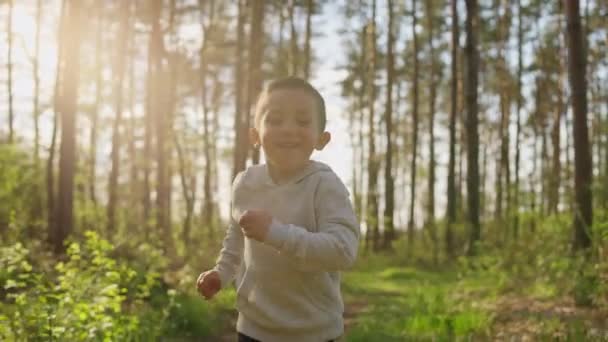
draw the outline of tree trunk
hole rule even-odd
[[[203,111],[203,145],[205,161],[203,187],[204,188],[203,221],[207,228],[211,229],[213,209],[213,201],[211,187],[211,148],[210,137],[211,131],[209,128],[209,112],[207,95],[204,89],[203,91],[203,95],[201,99]],[[201,79],[202,89],[206,88],[206,69],[203,65],[201,68]]]
[[[36,5],[36,23],[34,56],[33,71],[34,88],[33,107],[34,135],[34,152],[35,168],[37,173],[40,172],[40,154],[39,150],[40,146],[39,137],[39,127],[40,103],[39,99],[40,87],[39,64],[40,50],[40,37],[42,13],[42,0],[37,0]]]
[[[95,73],[96,81],[95,85],[96,93],[95,101],[91,113],[91,126],[89,146],[89,155],[90,159],[89,174],[89,194],[90,200],[96,204],[96,165],[98,120],[100,104],[103,100],[102,98],[103,78],[102,74],[103,68],[102,56],[103,50],[102,32],[103,24],[103,2],[99,1],[97,4],[96,13],[97,11],[97,22],[95,44]]]
[[[121,15],[119,29],[117,37],[121,37],[118,42],[118,48],[115,56],[113,78],[113,93],[115,101],[115,117],[113,125],[112,147],[111,154],[111,162],[112,162],[109,179],[107,215],[107,238],[112,239],[115,235],[117,231],[116,226],[116,209],[118,197],[118,177],[120,170],[120,148],[122,143],[121,134],[123,111],[123,83],[125,72],[125,64],[127,54],[127,50],[129,23],[129,3],[125,1],[121,3],[121,7],[120,11]]]
[[[244,62],[243,52],[245,48],[244,42],[245,38],[244,25],[246,12],[244,8],[243,0],[238,0],[237,36],[236,49],[236,64],[234,65],[235,93],[235,111],[234,128],[235,134],[234,161],[232,176],[233,180],[238,173],[245,169],[248,149],[247,131],[248,127],[245,125],[244,116],[248,117],[249,109],[243,110],[243,86],[244,80],[242,66]],[[246,120],[247,124],[249,124],[249,120]]]
[[[290,41],[289,76],[297,76],[299,71],[299,64],[298,41],[298,35],[295,26],[295,15],[294,15],[296,4],[296,0],[290,0],[288,9],[289,13],[290,31]]]
[[[150,241],[152,211],[151,188],[151,180],[153,152],[152,151],[154,140],[154,135],[153,124],[156,119],[157,105],[157,97],[155,93],[156,73],[155,61],[158,57],[154,56],[157,54],[155,36],[150,34],[148,40],[148,49],[146,79],[146,104],[144,121],[145,125],[144,140],[144,149],[143,168],[144,176],[142,193],[143,199],[144,233],[146,241]],[[151,21],[154,23],[159,20],[160,12],[160,8],[153,8]]]
[[[518,237],[519,228],[520,192],[520,176],[519,176],[521,149],[520,139],[521,133],[521,119],[522,97],[522,83],[523,61],[523,53],[522,49],[523,43],[523,26],[522,22],[523,18],[522,13],[521,0],[517,0],[518,16],[518,26],[517,31],[518,41],[518,57],[517,80],[516,117],[516,125],[515,146],[516,150],[515,155],[515,164],[514,195],[514,226],[513,228],[514,238]]]
[[[184,219],[182,231],[182,240],[187,252],[190,250],[191,244],[190,235],[192,224],[192,220],[196,195],[196,173],[192,172],[190,162],[186,166],[186,156],[180,144],[177,134],[173,134],[173,139],[178,157],[180,181],[182,186],[182,192],[186,206],[186,215]],[[190,173],[190,178],[188,181],[188,173]]]
[[[141,214],[141,207],[137,205],[139,199],[141,195],[141,187],[139,181],[139,177],[140,159],[136,151],[135,141],[137,136],[136,131],[136,123],[137,119],[136,114],[136,83],[137,79],[136,72],[136,60],[138,59],[136,46],[137,42],[135,29],[130,29],[130,44],[129,51],[130,55],[129,68],[129,106],[130,116],[128,122],[129,123],[127,136],[128,142],[129,174],[129,192],[130,190],[129,200],[133,205],[134,209],[129,216],[129,232],[141,234],[140,227],[144,226]],[[137,3],[134,3],[134,14],[137,15]]]
[[[56,217],[56,212],[55,208],[56,202],[55,181],[54,177],[55,155],[59,117],[61,110],[62,85],[63,79],[64,57],[65,53],[64,49],[65,45],[65,31],[67,11],[67,5],[65,0],[61,1],[61,9],[57,35],[58,45],[58,56],[56,64],[55,83],[53,97],[53,124],[51,142],[49,149],[49,155],[47,160],[46,175],[46,183],[47,217],[48,241],[52,246],[57,238]]]
[[[156,74],[154,88],[157,99],[155,113],[156,145],[157,168],[156,199],[156,215],[157,231],[163,242],[163,248],[166,255],[173,256],[175,251],[174,247],[171,227],[170,206],[171,185],[170,180],[170,138],[169,133],[172,127],[173,104],[170,95],[164,97],[160,94],[169,94],[173,91],[175,81],[170,68],[173,68],[170,55],[165,63],[162,58],[168,54],[164,46],[163,32],[161,26],[162,0],[158,0],[154,4],[151,36],[154,40],[155,53],[153,63]],[[168,32],[173,32],[173,20],[175,9],[175,0],[171,0],[170,17],[168,28]]]
[[[478,108],[477,97],[479,54],[477,48],[477,33],[479,29],[477,0],[466,0],[466,7],[467,11],[466,22],[466,31],[467,35],[465,51],[467,61],[466,80],[466,94],[467,116],[466,122],[467,140],[467,190],[468,212],[468,221],[470,230],[468,255],[472,256],[476,254],[476,245],[480,239],[481,231],[479,219],[479,177],[478,154],[479,148],[478,125]]]
[[[361,82],[358,95],[359,101],[359,123],[358,127],[359,147],[359,161],[360,165],[354,167],[360,167],[360,187],[359,206],[360,210],[359,215],[359,219],[367,223],[369,213],[368,210],[368,204],[364,203],[362,194],[366,193],[369,200],[369,191],[365,193],[365,170],[364,166],[365,160],[365,138],[363,130],[365,123],[365,96],[368,90],[368,86],[367,54],[367,25],[364,25],[360,35],[360,41],[361,53],[360,58],[361,70],[359,74]],[[367,225],[364,246],[364,250],[365,252],[369,251],[370,243],[372,237],[370,233],[369,225]]]
[[[56,219],[55,232],[53,242],[54,251],[58,254],[65,251],[64,241],[73,230],[73,200],[75,165],[76,134],[75,134],[80,62],[80,27],[81,5],[79,1],[72,0],[67,2],[68,6],[66,20],[66,36],[64,77],[62,84],[62,91],[60,99],[61,123],[61,135],[59,169],[59,187]]]
[[[312,36],[311,20],[314,10],[314,0],[307,0],[307,12],[306,25],[305,38],[304,61],[304,77],[307,81],[310,77],[311,71],[310,72],[311,66],[311,59],[312,59],[310,46],[311,44],[311,34]]]
[[[562,86],[563,82],[563,69],[566,67],[562,65],[562,48],[561,39],[558,39],[558,49],[557,53],[559,54],[560,66],[558,73],[557,86],[557,106],[555,109],[551,132],[552,150],[552,170],[549,178],[550,182],[550,186],[548,200],[548,212],[551,214],[558,214],[559,198],[559,192],[561,181],[561,164],[560,160],[561,156],[561,120],[564,110],[563,90]],[[558,30],[561,35],[562,32],[562,17],[559,15],[558,22]]]
[[[261,68],[262,64],[262,59],[264,51],[264,44],[263,39],[264,31],[263,27],[265,0],[260,0],[256,1],[253,1],[251,7],[251,17],[249,64],[248,109],[248,111],[251,111],[252,106],[255,106],[255,100],[262,89],[263,76]],[[254,148],[252,154],[252,160],[254,164],[258,164],[260,156],[259,153],[259,149]],[[251,119],[252,114],[247,114],[246,127],[250,127]]]
[[[574,232],[573,247],[575,251],[587,249],[591,246],[592,204],[591,184],[592,180],[592,162],[587,124],[587,103],[586,94],[587,90],[585,38],[582,31],[578,0],[565,1],[565,8],[567,21],[568,63],[568,68],[572,98],[572,108],[574,119],[573,131],[575,156],[575,193]]]
[[[414,228],[415,224],[414,216],[416,199],[415,194],[416,187],[417,161],[418,127],[418,110],[419,94],[418,90],[419,80],[418,42],[416,30],[417,21],[416,12],[416,0],[412,0],[412,32],[414,53],[413,51],[414,65],[413,64],[414,73],[414,78],[412,86],[413,90],[412,121],[413,119],[412,144],[412,154],[410,176],[410,202],[408,228],[408,244],[410,252],[413,247]]]
[[[456,123],[458,96],[458,76],[459,22],[458,15],[457,0],[451,0],[452,25],[451,30],[452,35],[451,48],[451,102],[449,124],[449,158],[447,188],[447,219],[445,240],[446,254],[448,258],[454,255],[454,240],[452,228],[456,220],[456,187],[455,180],[456,134]]]
[[[433,243],[433,251],[434,263],[438,265],[438,239],[435,224],[435,186],[436,178],[435,169],[436,165],[435,156],[435,138],[434,133],[436,93],[437,81],[435,77],[436,72],[435,55],[435,51],[433,42],[434,36],[434,12],[432,0],[427,0],[426,3],[427,8],[428,40],[429,47],[430,69],[429,122],[429,166],[428,189],[427,216],[425,225],[428,229]]]
[[[391,249],[391,242],[393,238],[394,224],[394,181],[392,173],[393,163],[392,164],[393,155],[392,146],[393,142],[392,133],[392,125],[393,99],[392,95],[393,91],[394,73],[394,53],[393,49],[395,40],[393,28],[394,24],[394,17],[393,0],[388,0],[388,25],[387,30],[388,34],[387,51],[387,79],[386,102],[385,122],[386,134],[385,175],[384,174],[385,192],[384,225],[384,235],[383,248],[387,249]]]
[[[34,83],[33,106],[34,140],[34,154],[35,186],[36,192],[33,199],[34,203],[32,207],[33,218],[37,221],[36,225],[44,220],[44,212],[43,184],[40,155],[40,131],[39,127],[40,105],[40,77],[39,73],[40,45],[40,37],[42,13],[42,0],[37,0],[36,5],[36,21],[35,42],[33,62],[33,79]]]
[[[9,133],[8,142],[13,144],[14,140],[14,119],[13,96],[13,60],[12,62],[13,36],[12,28],[13,22],[13,0],[8,0],[8,16],[6,24],[7,42],[7,83],[8,105],[8,121]]]
[[[376,94],[375,93],[375,88],[376,54],[376,0],[372,4],[372,17],[371,21],[366,28],[366,35],[367,39],[366,44],[368,51],[367,73],[368,99],[368,109],[369,113],[368,120],[369,137],[368,168],[367,217],[367,229],[372,235],[372,248],[374,251],[378,250],[379,244],[379,217],[377,179],[378,177],[378,156],[376,155],[375,138],[375,113],[374,106]]]

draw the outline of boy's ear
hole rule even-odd
[[[249,129],[249,140],[252,146],[256,148],[260,147],[261,142],[260,139],[259,134],[256,128],[253,127]]]
[[[316,144],[315,149],[320,151],[324,149],[325,146],[329,143],[331,139],[331,135],[330,133],[325,131],[326,132],[321,133],[321,134],[318,139]]]

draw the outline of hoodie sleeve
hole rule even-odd
[[[315,211],[317,222],[318,232],[310,232],[305,228],[290,224],[284,224],[275,219],[270,226],[265,242],[287,256],[293,259],[295,266],[304,271],[336,271],[350,268],[354,263],[358,249],[360,232],[358,222],[348,195],[347,189],[336,175],[332,172],[327,172],[322,176],[315,195]]]
[[[242,231],[236,222],[231,218],[225,237],[223,241],[223,245],[218,258],[216,261],[216,265],[213,269],[219,273],[222,288],[226,287],[235,277],[242,260],[244,245],[244,237]],[[243,178],[244,172],[240,172],[235,178],[233,183],[231,197],[233,202]]]

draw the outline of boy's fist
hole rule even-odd
[[[246,237],[262,242],[265,240],[267,234],[273,218],[268,212],[261,210],[246,210],[241,216],[238,223]]]
[[[221,288],[221,280],[217,271],[213,270],[209,270],[200,274],[197,280],[197,288],[199,293],[207,300],[211,299]]]

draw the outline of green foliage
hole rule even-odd
[[[0,268],[7,271],[0,273],[0,284],[6,293],[7,305],[2,307],[0,325],[0,337],[4,340],[97,340],[102,341],[125,340],[138,340],[142,326],[137,312],[146,308],[144,300],[158,278],[158,274],[150,274],[145,282],[134,283],[135,273],[126,263],[112,259],[109,255],[111,248],[108,242],[100,239],[96,233],[86,232],[86,241],[82,244],[74,242],[68,246],[66,261],[57,263],[51,271],[35,270],[27,259],[31,257],[26,249],[20,244],[2,248],[0,255]]]
[[[24,152],[11,145],[0,144],[0,238],[9,241],[14,241],[25,234],[26,230],[20,230],[16,227],[26,227],[31,224],[36,206],[32,201],[40,198],[41,192],[38,188],[40,184],[39,180],[40,176],[31,164],[30,159]],[[4,229],[8,227],[8,231]]]

